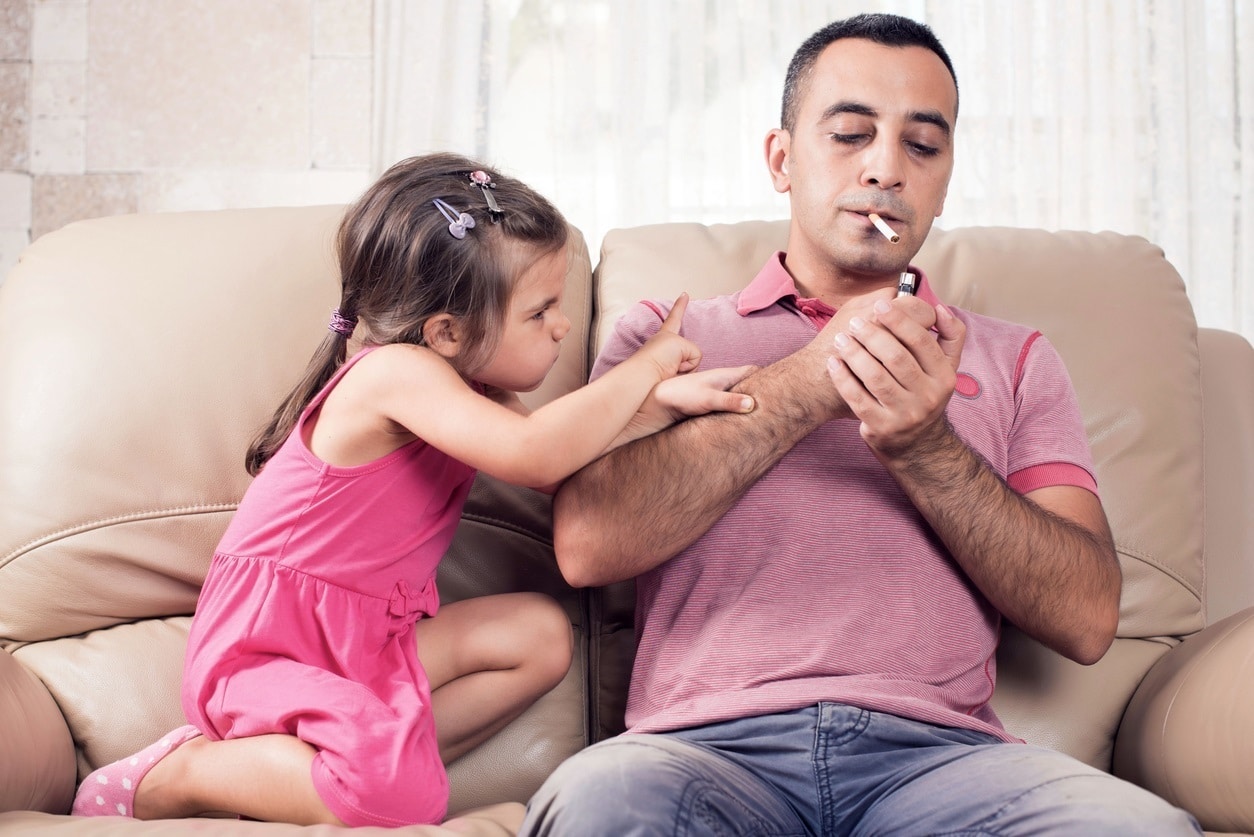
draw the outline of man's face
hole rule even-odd
[[[920,248],[935,218],[941,214],[953,165],[953,135],[957,106],[957,90],[940,57],[921,47],[886,47],[864,39],[844,39],[831,43],[818,58],[800,95],[793,131],[776,130],[767,139],[767,153],[776,190],[790,193],[793,219],[788,252],[789,269],[881,278],[898,274]],[[893,244],[869,221],[868,213],[877,212],[902,238]]]

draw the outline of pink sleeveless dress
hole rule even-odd
[[[183,705],[188,720],[214,740],[280,733],[294,735],[318,750],[311,773],[320,798],[347,824],[389,826],[442,821],[448,803],[448,780],[438,751],[430,703],[430,686],[418,659],[413,627],[421,617],[435,614],[439,605],[434,573],[452,538],[476,471],[418,439],[373,462],[355,467],[333,467],[313,456],[305,441],[309,417],[366,350],[349,359],[305,410],[293,432],[249,487],[216,552],[193,619],[184,672]]]

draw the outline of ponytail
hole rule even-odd
[[[286,397],[265,428],[255,437],[246,454],[245,467],[251,475],[256,476],[265,464],[277,451],[294,429],[304,409],[314,397],[330,380],[346,359],[347,335],[340,330],[333,328],[314,354],[301,379]]]

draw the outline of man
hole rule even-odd
[[[1198,833],[1192,817],[1134,786],[1056,752],[1023,744],[1006,732],[990,707],[998,626],[1003,618],[1070,659],[1089,665],[1105,654],[1117,626],[1121,577],[1073,391],[1058,354],[1038,332],[941,305],[922,276],[917,296],[894,299],[898,280],[942,210],[952,167],[958,92],[951,61],[928,27],[895,16],[867,14],[828,25],[801,46],[788,69],[781,125],[765,141],[773,187],[791,196],[790,242],[739,295],[690,303],[683,333],[702,346],[706,366],[761,365],[735,388],[755,397],[753,413],[702,416],[617,450],[570,479],[555,498],[554,518],[557,559],[572,585],[594,585],[637,577],[637,655],[627,707],[628,734],[585,750],[560,767],[531,802],[523,834],[1077,834]],[[627,357],[662,321],[657,303],[627,313],[593,374]],[[879,214],[901,239],[890,244],[869,214]]]

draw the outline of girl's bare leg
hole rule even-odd
[[[315,791],[311,775],[314,748],[292,736],[275,734],[213,742],[204,736],[192,739],[174,750],[153,766],[136,791],[133,811],[137,819],[180,818],[215,812],[227,812],[265,821],[289,822],[304,825],[327,823],[343,824],[324,804]]]
[[[442,606],[436,616],[419,621],[416,631],[419,657],[431,683],[433,707],[441,756],[446,765],[496,733],[562,680],[570,666],[572,647],[571,625],[564,611],[549,597],[536,593],[510,593],[468,599]]]

